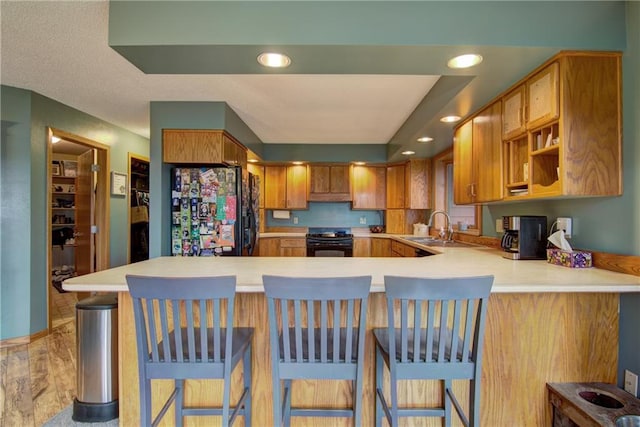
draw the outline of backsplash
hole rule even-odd
[[[292,210],[289,219],[274,219],[271,210],[266,210],[266,227],[366,227],[370,225],[377,225],[384,224],[384,211],[370,210],[352,210],[350,202],[308,202],[308,210]]]

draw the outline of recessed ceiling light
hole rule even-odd
[[[440,121],[446,123],[451,123],[459,121],[462,118],[459,116],[452,115],[450,116],[446,116],[441,118]]]
[[[456,69],[465,68],[469,68],[474,66],[482,62],[483,58],[481,55],[475,54],[465,54],[454,57],[447,62],[448,67]]]
[[[53,144],[57,143],[62,139],[56,136],[52,136],[51,141],[52,145]]]
[[[416,153],[413,151],[408,150],[406,151],[401,152],[402,155],[412,155]]]
[[[278,68],[283,68],[289,66],[291,63],[291,59],[287,56],[283,54],[275,53],[270,53],[266,52],[261,54],[257,57],[257,61],[262,65],[267,67]]]
[[[424,136],[426,137],[421,137],[416,140],[419,142],[429,142],[433,141],[433,139],[432,137]]]

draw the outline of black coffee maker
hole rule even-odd
[[[503,250],[503,257],[515,260],[535,260],[546,259],[547,227],[547,218],[544,216],[503,216],[503,226],[504,234],[501,241],[501,246]]]

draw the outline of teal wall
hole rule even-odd
[[[28,335],[30,330],[32,311],[29,307],[32,291],[31,268],[24,260],[29,259],[32,251],[31,214],[31,152],[30,139],[31,99],[30,92],[20,89],[5,87],[0,87],[1,109],[0,164],[0,338],[5,338]],[[44,247],[44,242],[39,245]]]
[[[113,171],[127,172],[128,152],[149,157],[149,144],[147,139],[51,99],[30,91],[1,86],[2,112],[2,214],[2,243],[0,255],[2,269],[1,300],[2,306],[0,339],[4,339],[29,335],[47,328],[47,257],[46,236],[47,154],[47,126],[99,142],[110,147],[110,166]],[[128,228],[126,198],[110,197],[110,267],[126,264]]]
[[[289,219],[274,219],[272,215],[272,211],[268,210],[266,216],[266,227],[366,227],[370,225],[380,225],[384,224],[384,211],[356,210],[351,210],[351,202],[308,202],[308,210],[292,210]],[[361,218],[365,220],[366,224],[359,223]],[[297,224],[293,219],[297,218]]]

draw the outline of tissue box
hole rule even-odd
[[[592,267],[592,256],[591,252],[579,251],[568,252],[557,248],[547,249],[547,260],[549,263],[572,268],[587,268]]]

